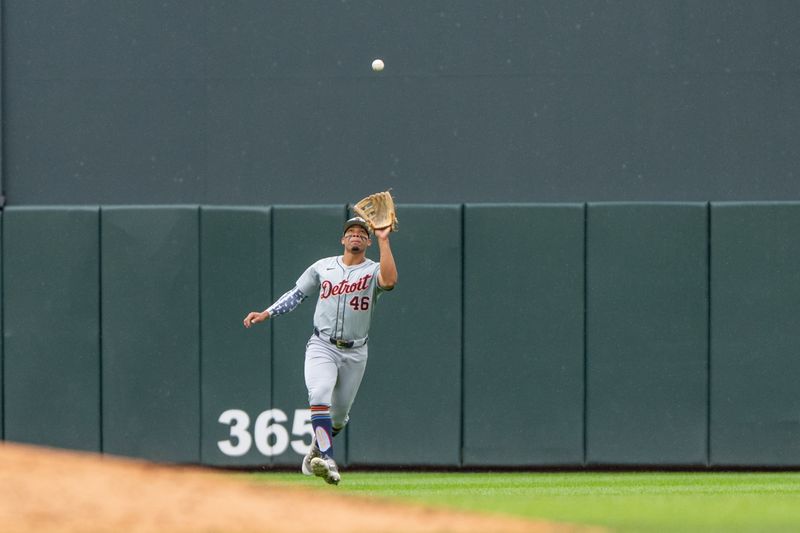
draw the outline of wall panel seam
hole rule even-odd
[[[711,270],[712,264],[712,221],[711,202],[706,202],[706,220],[707,226],[706,231],[707,243],[706,241],[707,277],[707,350],[706,373],[707,384],[706,443],[706,466],[711,466],[711,418],[712,398],[711,394],[712,378],[711,374],[712,368],[712,363],[711,359],[712,353],[712,274]]]
[[[588,342],[587,338],[588,324],[588,203],[584,203],[583,206],[583,340],[582,344],[583,352],[583,414],[582,418],[583,422],[583,454],[582,465],[585,467],[587,463],[587,441],[588,413],[588,359],[587,352]]]
[[[458,459],[460,467],[464,465],[465,409],[465,351],[465,265],[466,254],[465,252],[466,240],[465,235],[466,231],[465,206],[463,203],[460,208],[460,224],[461,228],[460,243],[460,251],[461,255],[460,266],[460,349],[460,374],[459,395],[460,399],[459,450],[459,455]]]
[[[102,239],[102,207],[99,207],[97,215],[98,219],[97,229],[98,249],[98,268],[97,272],[98,280],[98,378],[99,427],[99,450],[101,454],[104,453],[104,446],[103,389],[103,309],[102,303],[103,293],[102,274],[103,270]]]
[[[269,222],[269,272],[268,307],[274,300],[274,276],[275,270],[274,265],[275,249],[275,240],[274,236],[275,232],[275,209],[270,207],[268,220]],[[275,392],[274,373],[274,320],[268,320],[269,330],[269,365],[268,363],[269,373],[268,379],[269,385],[268,409],[274,408],[274,396]],[[269,457],[269,462],[272,463],[273,459]]]
[[[198,312],[197,318],[198,330],[198,412],[198,460],[200,465],[204,463],[203,452],[203,426],[204,424],[203,413],[203,326],[202,297],[203,291],[202,230],[202,208],[200,205],[197,210],[197,234],[198,244],[197,248],[198,270],[197,286],[198,290],[197,294]]]

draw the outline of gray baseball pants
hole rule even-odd
[[[348,422],[350,409],[354,401],[365,371],[368,353],[366,344],[357,348],[341,349],[332,344],[313,335],[307,343],[304,369],[305,381],[308,392],[309,405],[330,405],[330,412],[333,427],[341,429]]]

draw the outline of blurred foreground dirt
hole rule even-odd
[[[436,509],[337,494],[336,488],[323,485],[321,490],[257,483],[221,472],[194,467],[169,466],[121,458],[7,443],[0,445],[0,527],[3,532],[172,532],[317,532],[331,529],[352,532],[559,532],[586,530],[548,523]]]

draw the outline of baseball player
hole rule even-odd
[[[397,271],[389,241],[390,227],[374,230],[380,251],[380,262],[376,263],[365,256],[366,249],[372,244],[367,223],[363,218],[353,217],[345,223],[341,243],[344,248],[343,255],[321,259],[313,264],[302,274],[293,287],[263,312],[251,312],[244,318],[244,326],[248,328],[255,324],[292,311],[308,296],[318,291],[319,295],[314,316],[314,329],[306,347],[304,372],[311,413],[311,421],[314,433],[310,450],[303,460],[301,470],[303,474],[320,476],[329,484],[338,484],[341,478],[333,458],[333,437],[340,433],[348,421],[349,413],[364,373],[367,360],[367,342],[371,318],[378,297],[385,291],[392,290],[397,280]]]

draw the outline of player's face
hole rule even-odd
[[[342,239],[342,244],[346,250],[352,253],[358,253],[364,251],[371,243],[368,232],[359,226],[353,226],[348,229]]]

